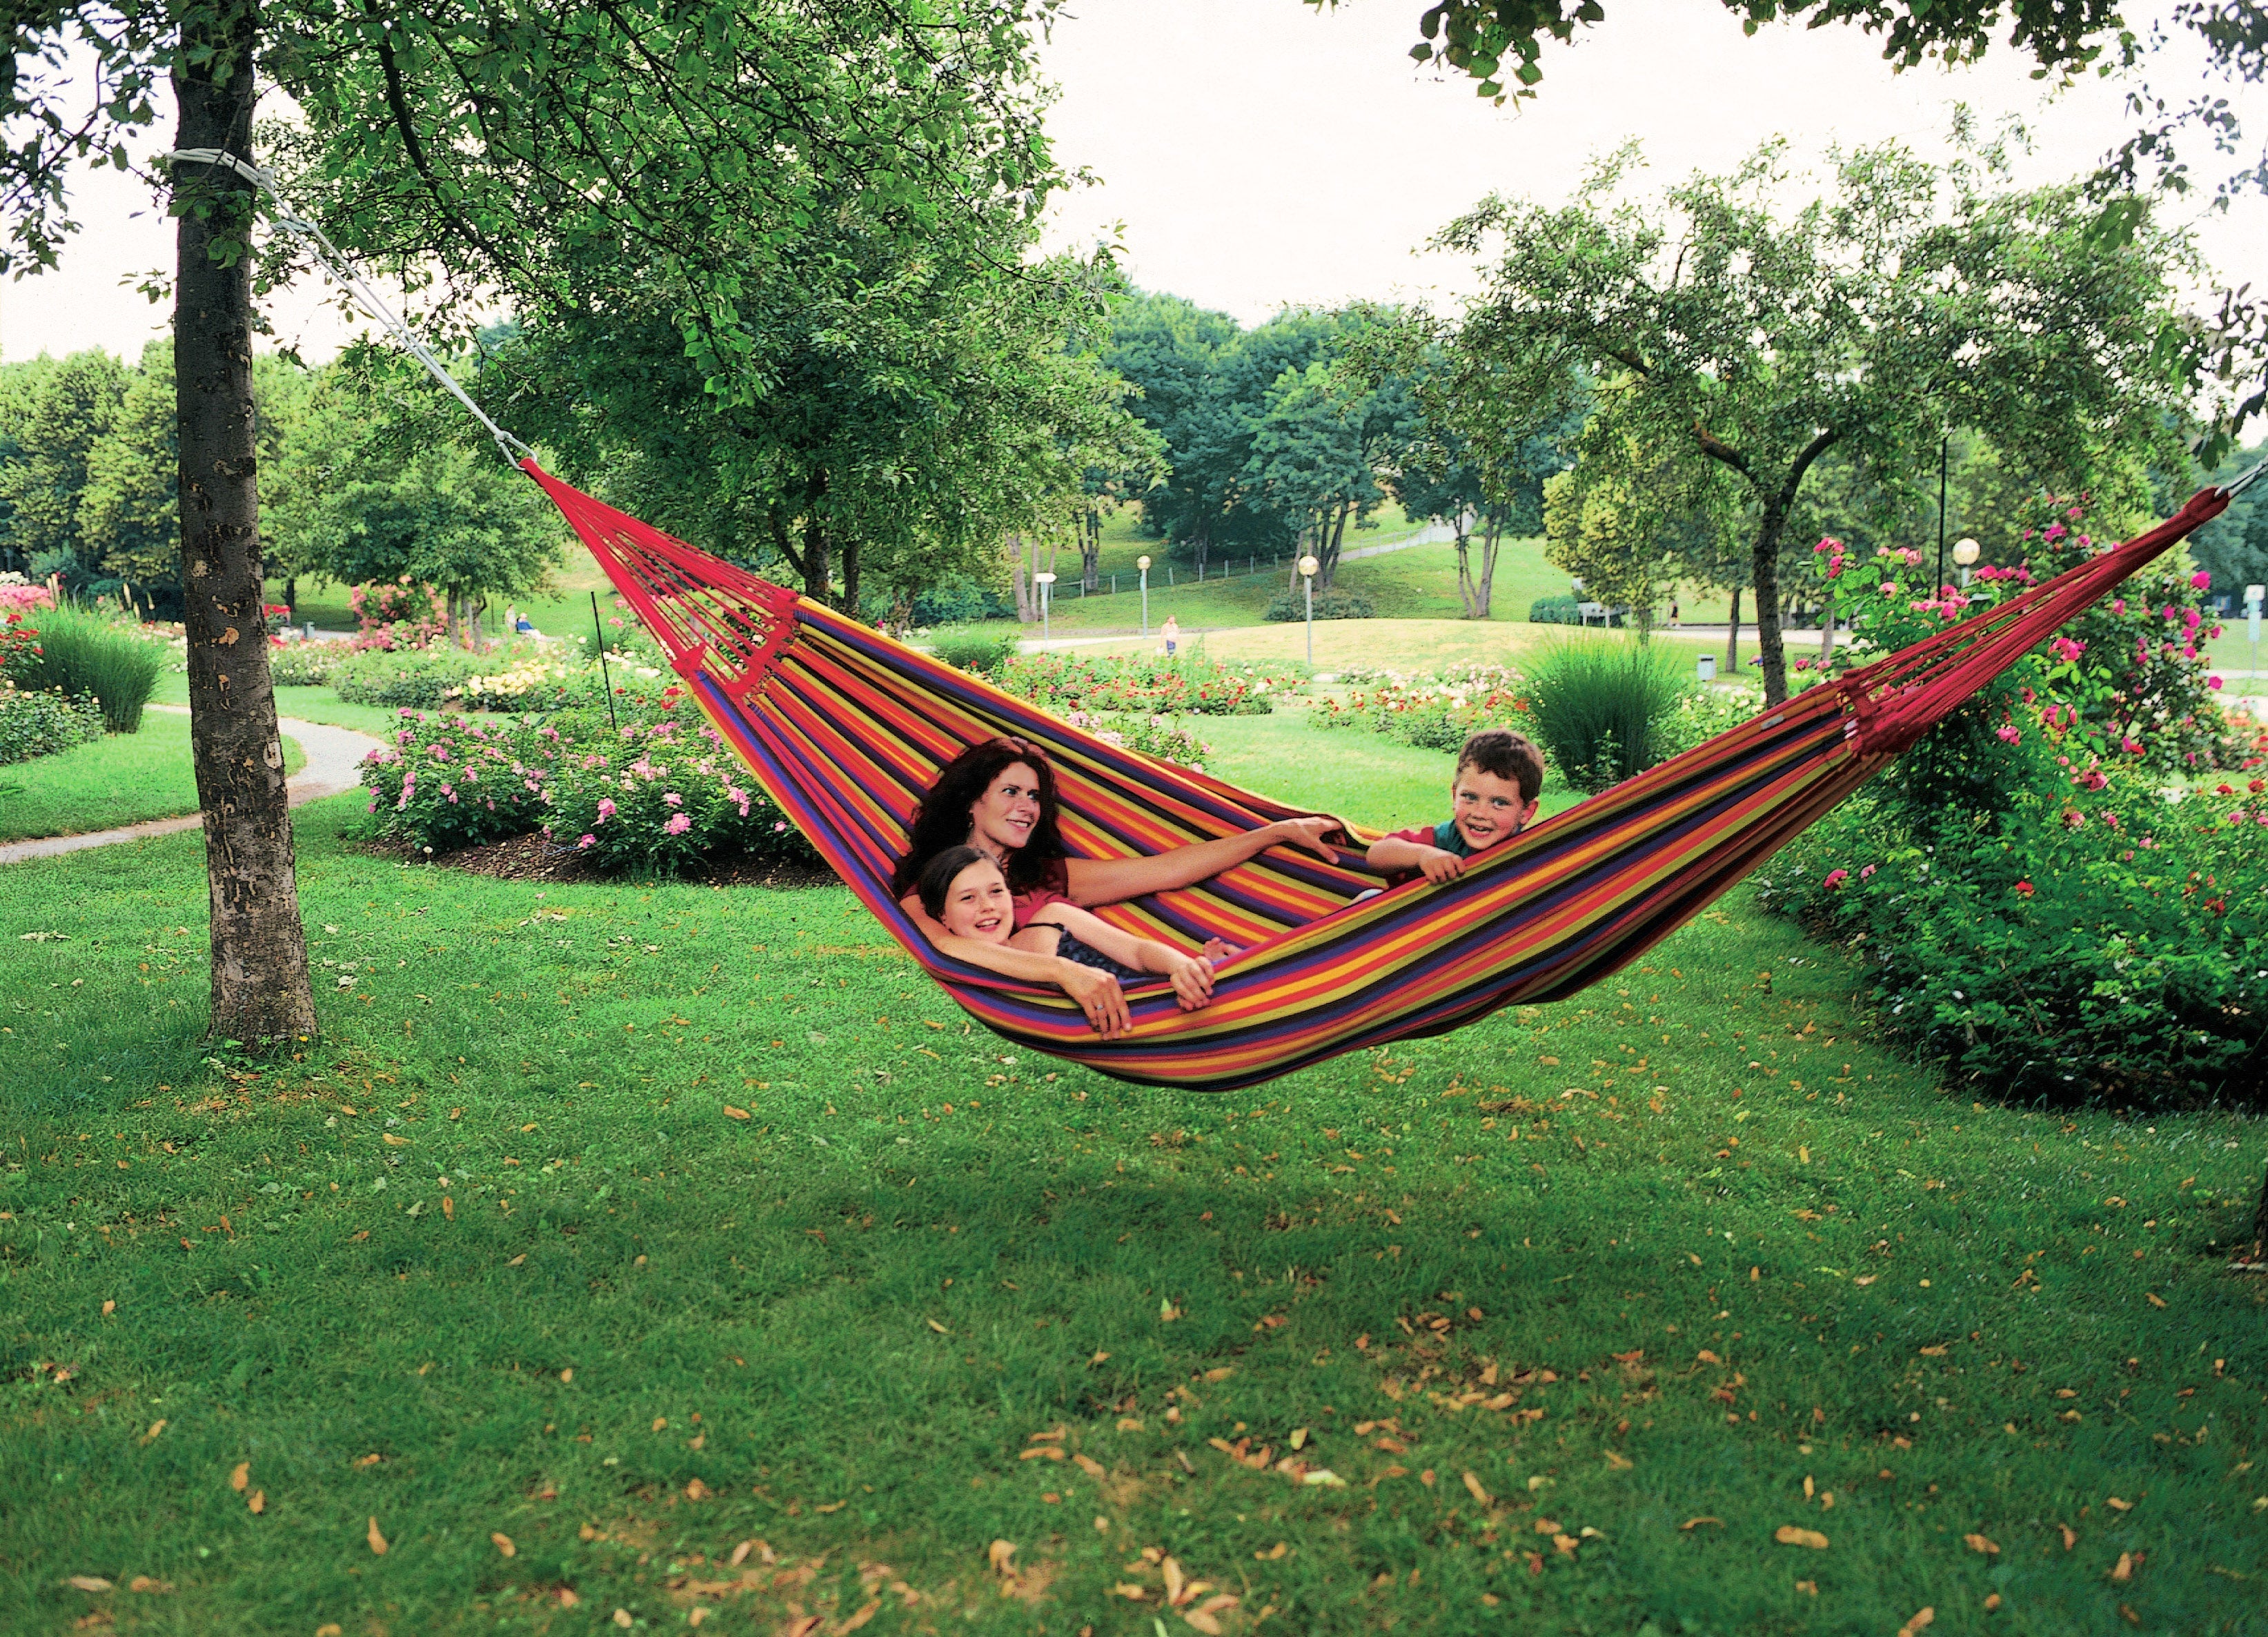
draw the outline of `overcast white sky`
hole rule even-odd
[[[1049,117],[1060,161],[1102,179],[1057,203],[1049,227],[1050,246],[1078,247],[1113,236],[1134,279],[1256,322],[1285,305],[1452,294],[1471,283],[1463,265],[1414,253],[1429,236],[1491,189],[1552,202],[1565,196],[1590,158],[1632,136],[1643,141],[1660,181],[1728,165],[1769,136],[1786,135],[1803,155],[1896,136],[1927,152],[1938,147],[1957,100],[1987,116],[2021,114],[2039,145],[2024,180],[2048,180],[2084,172],[2129,128],[2119,87],[2095,82],[2047,100],[2020,56],[2003,48],[1976,70],[1890,74],[1870,38],[1852,29],[1770,29],[1750,39],[1715,0],[1616,0],[1579,47],[1549,52],[1540,101],[1499,111],[1472,94],[1469,81],[1439,77],[1408,62],[1422,0],[1361,0],[1321,13],[1294,0],[1077,0],[1043,55],[1062,94]],[[133,357],[167,318],[130,289],[133,275],[171,261],[171,233],[139,182],[106,171],[78,195],[86,230],[67,250],[63,271],[0,286],[0,356],[10,360],[98,345]],[[2194,213],[2207,254],[2221,278],[2242,283],[2268,266],[2268,202],[2252,202],[2225,217]],[[276,328],[320,358],[348,333],[316,288],[271,303]],[[2268,95],[2246,87],[2235,98],[2257,143],[2268,129]]]

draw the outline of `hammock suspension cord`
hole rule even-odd
[[[305,241],[317,263],[338,284],[487,429],[507,462],[517,467],[523,459],[533,458],[534,451],[490,417],[468,393],[440,361],[314,224],[295,212],[278,189],[273,173],[246,161],[223,148],[175,150],[165,156],[170,164],[203,164],[228,169],[254,185],[271,201],[273,221]]]

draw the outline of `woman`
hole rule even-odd
[[[1149,855],[1108,859],[1067,857],[1057,822],[1057,798],[1052,767],[1041,745],[1003,736],[969,747],[941,769],[914,820],[908,848],[894,872],[892,888],[906,912],[941,951],[1007,977],[1061,984],[1106,1039],[1131,1026],[1127,1004],[1116,977],[1083,966],[1065,980],[1055,958],[999,944],[957,937],[925,911],[915,889],[929,861],[954,847],[972,846],[998,863],[1012,897],[1014,929],[1022,929],[1052,902],[1089,908],[1207,881],[1279,843],[1300,846],[1332,863],[1337,856],[1322,839],[1339,826],[1322,816],[1280,820],[1248,832]],[[1200,981],[1210,995],[1211,973],[1208,964]]]

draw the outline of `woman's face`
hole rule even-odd
[[[999,867],[988,860],[968,865],[954,878],[944,899],[940,920],[950,934],[993,943],[1005,943],[1013,932],[1011,895]]]
[[[969,810],[971,823],[968,844],[1002,860],[1026,845],[1041,816],[1041,788],[1037,774],[1029,765],[1018,761],[1004,768]]]

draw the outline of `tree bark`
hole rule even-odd
[[[1738,672],[1737,648],[1741,620],[1741,598],[1742,587],[1736,583],[1731,589],[1727,647],[1726,656],[1726,671],[1728,678],[1737,678]]]
[[[1101,517],[1099,513],[1090,509],[1084,516],[1081,532],[1082,583],[1084,594],[1093,594],[1100,590]]]
[[[855,537],[843,541],[840,553],[843,587],[843,610],[854,620],[860,619],[860,543]]]
[[[1037,620],[1037,612],[1033,600],[1034,587],[1029,579],[1028,554],[1022,535],[1012,534],[1008,537],[1008,550],[1012,569],[1012,580],[1019,623],[1028,624]]]
[[[1491,617],[1493,573],[1500,548],[1503,525],[1501,518],[1491,515],[1488,522],[1484,535],[1481,574],[1477,589],[1476,606],[1473,617],[1484,621]]]
[[[241,248],[248,236],[256,197],[246,180],[220,166],[182,165],[177,173],[178,259],[174,336],[179,438],[178,480],[194,772],[205,822],[210,922],[210,1033],[249,1050],[285,1049],[317,1032],[307,952],[297,901],[292,834],[265,634],[251,360],[251,262]],[[180,149],[223,148],[250,163],[257,16],[249,5],[213,14],[191,11],[174,75]],[[216,244],[234,247],[226,262],[215,258]]]
[[[1776,495],[1765,498],[1751,560],[1751,578],[1756,595],[1756,620],[1766,707],[1773,707],[1785,703],[1787,690],[1784,646],[1782,642],[1777,582],[1778,554],[1787,516]]]
[[[1477,587],[1469,562],[1469,515],[1462,509],[1452,521],[1458,584],[1463,619],[1470,620],[1482,617],[1476,611]]]
[[[2250,1257],[2255,1261],[2268,1260],[2268,1174],[2264,1174],[2253,1228],[2255,1238]]]

